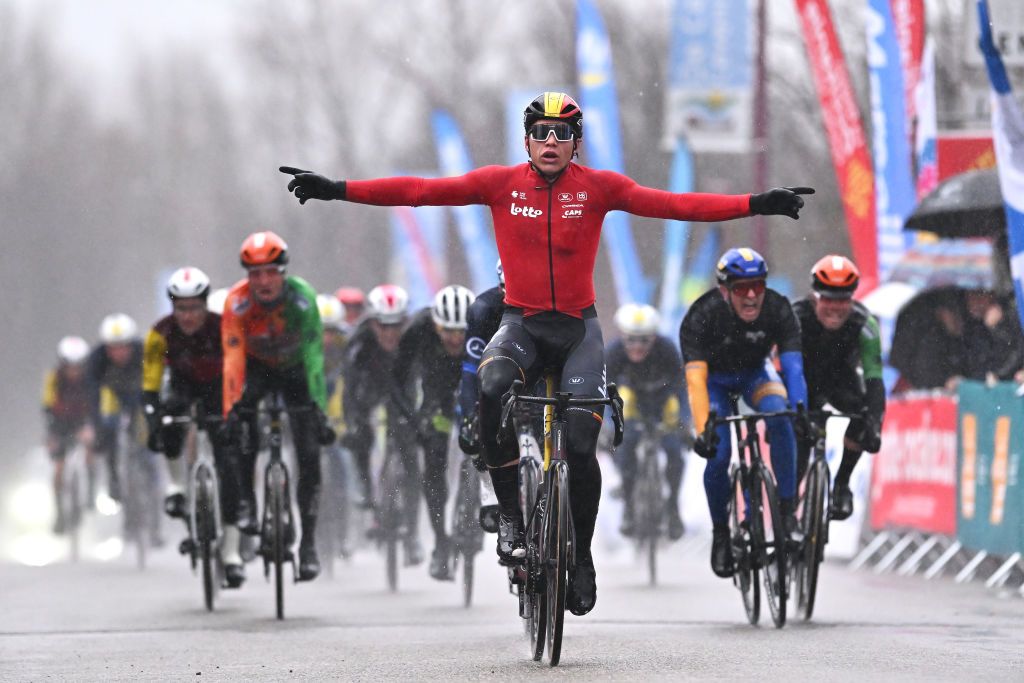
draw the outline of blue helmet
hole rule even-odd
[[[729,249],[717,262],[716,271],[717,278],[720,283],[726,283],[742,279],[765,278],[768,272],[765,260],[757,251],[746,247]]]

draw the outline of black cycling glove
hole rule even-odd
[[[701,457],[709,460],[715,457],[720,440],[716,432],[711,431],[709,440],[703,433],[696,436],[693,445],[694,452]]]
[[[328,200],[343,200],[346,196],[346,181],[334,181],[315,173],[288,166],[283,166],[278,169],[283,173],[295,176],[287,186],[288,192],[293,192],[302,205],[309,199]]]
[[[480,451],[480,445],[478,431],[476,414],[470,416],[466,416],[462,419],[459,430],[458,438],[460,450],[465,454],[470,455],[477,455]]]
[[[814,194],[815,190],[810,187],[785,187],[783,188],[774,188],[765,192],[751,195],[750,200],[750,210],[752,214],[771,215],[785,215],[795,219],[799,218],[798,212],[804,205],[804,199],[799,195],[808,194]]]

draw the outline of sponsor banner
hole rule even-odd
[[[662,334],[675,339],[686,308],[683,289],[683,278],[689,232],[689,221],[666,221],[662,284],[660,306]],[[670,178],[669,191],[676,193],[693,192],[694,178],[692,155],[684,139],[677,138],[675,154]]]
[[[843,55],[833,25],[826,0],[796,0],[813,75],[820,101],[831,153],[843,204],[853,256],[862,274],[861,292],[867,293],[878,285],[876,220],[874,205],[874,178],[862,124]]]
[[[983,134],[942,134],[937,139],[938,165],[938,182],[947,178],[967,171],[994,168],[996,163],[993,141],[991,134],[987,132]]]
[[[906,110],[906,130],[912,130],[912,123],[916,114],[915,95],[921,72],[921,63],[924,47],[926,28],[926,19],[924,9],[924,0],[891,0],[891,12],[899,45],[900,59],[903,71],[904,99]]]
[[[1019,316],[1024,322],[1024,111],[1014,97],[1004,65],[995,44],[985,0],[977,0],[979,24],[982,28],[979,44],[985,56],[986,67],[992,88],[992,125],[1000,186],[1005,204],[1010,265]]]
[[[916,198],[912,176],[912,162],[906,123],[904,76],[901,60],[901,52],[896,26],[888,0],[869,0],[866,14],[867,58],[869,70],[875,191],[876,220],[878,231],[878,276],[880,281],[887,281],[895,265],[905,252],[911,233],[903,231],[903,223],[914,207]]]
[[[579,85],[581,93],[580,104],[584,112],[584,143],[593,167],[623,173],[624,169],[617,99],[613,74],[611,46],[603,21],[593,0],[577,0],[577,61]],[[644,275],[636,250],[627,213],[612,211],[605,217],[603,231],[619,304],[634,302],[648,303],[651,291],[651,283]]]
[[[749,0],[674,0],[672,13],[669,64],[669,134],[673,137],[685,137],[693,152],[745,152],[750,150],[752,114],[752,24]]]
[[[949,396],[915,398],[893,398],[887,404],[880,452],[874,456],[870,496],[872,529],[879,530],[890,527],[910,528],[925,532],[952,535],[956,532],[956,480],[957,410],[955,401]]]
[[[452,206],[457,228],[463,244],[465,257],[469,270],[474,291],[482,291],[491,287],[496,283],[495,264],[498,258],[492,230],[489,226],[483,207],[478,205]],[[446,176],[458,176],[469,172],[473,167],[462,135],[455,121],[446,111],[434,110],[432,120],[442,174]]]
[[[935,86],[935,54],[933,42],[929,38],[925,43],[919,82],[915,91],[915,108],[917,115],[914,146],[917,163],[916,194],[919,199],[931,192],[938,185],[937,132],[937,110]]]
[[[1019,479],[1021,450],[1024,445],[1024,399],[1016,395],[1016,384],[1001,383],[991,387],[979,382],[965,381],[959,385],[958,394],[959,399],[957,529],[958,540],[968,548],[1003,555],[1024,551],[1024,486]]]

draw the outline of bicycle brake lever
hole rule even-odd
[[[522,380],[515,380],[510,388],[504,395],[502,399],[503,405],[499,432],[498,437],[499,441],[504,441],[503,435],[507,433],[512,412],[516,402],[515,399],[519,394],[523,386]]]
[[[609,383],[607,386],[607,393],[611,403],[614,428],[613,447],[617,448],[622,442],[624,435],[624,431],[623,402],[619,394],[615,383]]]

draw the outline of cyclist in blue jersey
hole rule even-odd
[[[732,414],[731,396],[738,395],[756,411],[773,412],[807,404],[799,323],[787,298],[766,286],[767,266],[762,256],[748,247],[727,250],[716,265],[718,286],[696,300],[686,314],[679,330],[693,423],[697,433],[693,451],[708,461],[703,478],[713,527],[712,568],[716,576],[731,577],[734,569],[728,525],[729,477],[728,469],[731,456],[731,442],[728,425],[720,425],[708,442],[703,434],[710,410],[721,416]],[[777,480],[785,529],[792,540],[798,540],[796,513],[796,441],[793,421],[785,417],[766,420],[773,469]],[[782,368],[782,380],[770,359],[773,347],[777,347]]]

